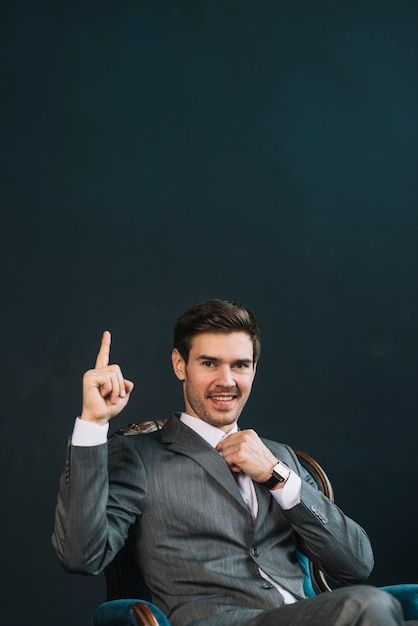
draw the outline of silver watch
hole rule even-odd
[[[274,488],[278,483],[285,482],[288,478],[290,474],[290,469],[287,465],[280,461],[272,468],[272,475],[267,481],[263,483],[268,489]]]

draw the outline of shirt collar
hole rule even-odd
[[[236,423],[229,433],[227,433],[217,427],[211,425],[197,417],[191,416],[183,412],[180,417],[180,421],[186,425],[199,435],[208,443],[215,448],[220,441],[226,436],[239,430]]]

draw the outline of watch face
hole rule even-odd
[[[284,464],[280,462],[273,467],[272,473],[275,478],[280,482],[281,482],[285,481],[288,477],[290,473],[290,469]]]

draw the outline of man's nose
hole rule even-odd
[[[219,385],[225,387],[232,387],[237,386],[231,368],[228,366],[219,368],[218,375],[216,382]]]

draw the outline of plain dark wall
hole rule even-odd
[[[376,552],[375,585],[417,581],[417,354],[418,283],[417,220],[417,1],[343,1],[158,0],[109,2],[9,1],[1,3],[3,89],[1,188],[2,321],[1,325],[2,437],[2,561],[7,580],[0,606],[0,622],[9,626],[87,626],[93,608],[104,599],[104,578],[69,576],[60,567],[50,544],[58,480],[74,418],[80,411],[81,373],[93,365],[103,328],[113,332],[112,357],[137,384],[130,405],[111,428],[139,419],[164,417],[183,407],[180,389],[169,368],[173,321],[189,305],[212,296],[240,300],[255,312],[263,328],[263,350],[253,393],[240,424],[309,451],[322,463],[333,479],[338,504],[368,530]]]

